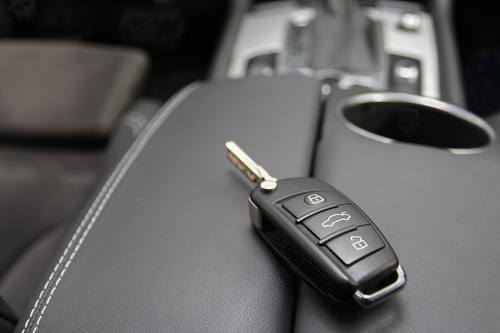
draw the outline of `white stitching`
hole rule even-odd
[[[179,93],[172,102],[167,104],[163,112],[160,112],[158,117],[151,122],[152,124],[143,136],[139,136],[132,146],[119,163],[108,180],[103,187],[72,238],[66,249],[69,249],[78,236],[90,216],[93,212],[97,203],[101,200],[105,192],[108,192],[91,221],[87,228],[87,232],[91,229],[97,218],[107,202],[107,201],[127,170],[149,140],[166,118],[180,103],[188,95],[198,88],[198,84],[192,84]],[[79,241],[77,247],[72,254],[71,260],[85,238],[86,234]],[[59,267],[59,264],[57,264],[47,282],[51,281]],[[70,259],[66,264],[60,276],[62,278],[67,269],[71,263]],[[45,292],[48,282],[42,291],[35,305],[37,305],[42,296]],[[44,311],[53,296],[48,297]],[[25,323],[26,328],[32,316],[32,313]],[[56,287],[54,287],[50,295],[54,293]],[[39,321],[33,332],[38,328]],[[118,177],[116,173],[119,169]],[[64,253],[60,260],[64,258]],[[110,191],[109,185],[112,186]],[[122,165],[124,161],[126,165]],[[114,181],[110,184],[113,179]]]
[[[46,290],[49,284],[52,280],[59,267],[59,263],[64,259],[67,253],[66,249],[69,250],[73,244],[74,240],[78,237],[78,235],[81,231],[83,226],[87,223],[88,219],[93,212],[97,204],[102,198],[104,194],[108,189],[111,183],[112,179],[115,178],[118,171],[122,165],[124,161],[125,157],[129,157],[126,154],[117,166],[112,174],[103,187],[95,200],[75,233],[72,237],[72,239],[67,246],[57,265],[56,265],[47,282],[43,290],[42,290],[36,303],[36,305],[38,304]],[[29,317],[26,322],[25,326],[26,328],[32,316],[30,313],[30,317]],[[46,302],[49,303],[51,297],[49,297],[49,301]],[[37,305],[33,308],[36,309]],[[68,264],[66,264],[67,269]]]
[[[37,307],[48,286],[58,270],[60,266],[77,237],[88,221],[89,217],[93,214],[96,207],[99,202],[101,203],[87,227],[85,232],[80,239],[70,258],[64,266],[65,267],[61,273],[55,287],[51,291],[40,316],[33,331],[33,333],[37,330],[41,319],[45,310],[48,306],[53,294],[57,288],[57,284],[61,281],[74,256],[78,250],[112,194],[131,165],[148,142],[165,120],[172,112],[183,100],[200,86],[197,82],[185,88],[175,96],[173,97],[172,102],[166,104],[163,110],[155,117],[150,122],[151,125],[146,127],[126,153],[108,179],[89,209],[63,253],[40,294],[30,315],[25,324],[25,330],[32,318],[33,312]],[[105,197],[101,202],[101,198],[105,195]]]

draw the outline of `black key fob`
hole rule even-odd
[[[236,146],[228,142],[229,158],[259,187],[251,192],[249,200],[251,221],[263,237],[282,258],[293,271],[321,292],[340,302],[348,303],[354,301],[365,307],[374,306],[401,290],[406,282],[406,276],[395,253],[388,242],[370,218],[351,200],[333,187],[315,178],[296,178],[277,180],[268,174]]]

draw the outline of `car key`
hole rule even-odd
[[[279,180],[271,176],[238,147],[233,141],[226,143],[229,158],[253,183],[257,188],[250,193],[249,202],[251,222],[263,237],[294,272],[324,294],[340,302],[349,303],[354,300],[364,307],[370,307],[380,303],[401,290],[406,282],[406,276],[394,251],[380,231],[366,214],[346,196],[331,186],[315,178],[294,178]]]

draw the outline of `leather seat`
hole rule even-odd
[[[121,154],[161,105],[154,100],[144,99],[129,105],[136,95],[147,72],[149,61],[147,55],[138,49],[96,46],[82,43],[14,41],[3,41],[0,45],[0,69],[2,73],[0,80],[0,179],[0,296],[4,298],[17,316],[21,314],[45,270],[80,210],[98,182],[106,167],[115,162],[115,154]],[[109,152],[105,157],[104,144],[111,132],[115,133]],[[128,112],[122,116],[118,127],[115,123],[128,107]]]

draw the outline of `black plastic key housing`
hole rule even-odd
[[[396,254],[380,231],[366,214],[347,197],[331,186],[315,178],[294,178],[279,180],[277,188],[274,192],[266,193],[257,188],[250,195],[250,210],[252,221],[262,235],[272,247],[296,273],[324,294],[340,302],[352,302],[354,297],[361,305],[368,307],[377,304],[402,289],[406,281]],[[374,294],[373,300],[369,297],[359,300],[359,295],[365,295],[365,292]]]

